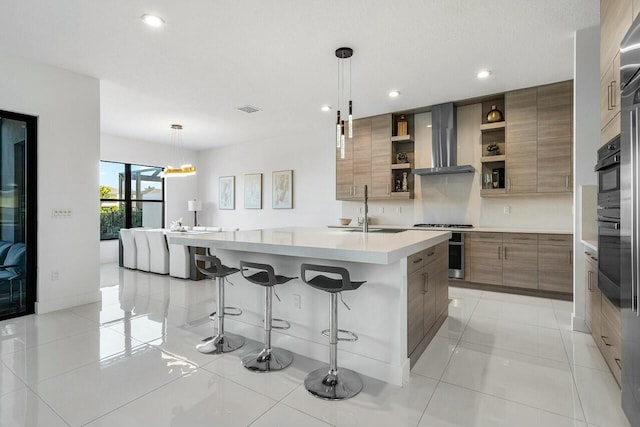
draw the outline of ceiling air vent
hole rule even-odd
[[[246,106],[238,107],[237,109],[246,113],[254,113],[260,111],[262,111],[258,108],[250,105],[244,105]]]

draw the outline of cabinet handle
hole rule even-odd
[[[424,259],[420,258],[418,259],[413,261],[413,264],[416,264],[422,261]]]
[[[613,110],[612,99],[612,84],[608,85],[608,107],[607,105],[608,110]]]
[[[591,291],[592,291],[592,271],[590,270],[588,271],[587,272],[587,280],[588,290]]]
[[[424,272],[423,275],[423,290],[422,294],[424,295],[425,294],[428,292],[428,272]]]
[[[507,179],[508,187],[508,191],[511,191],[512,190],[512,186],[511,179],[509,178]]]
[[[621,363],[621,359],[617,358],[614,359],[620,370],[621,368],[622,370]]]
[[[568,189],[569,189],[569,185],[570,175],[566,175],[565,182],[565,188]]]
[[[611,346],[611,344],[610,344],[605,340],[609,337],[605,336],[603,336],[601,335],[602,340],[605,345],[607,346]]]
[[[568,262],[569,260],[569,265],[572,265],[572,251],[570,248],[569,253],[569,257]]]
[[[611,109],[614,109],[616,106],[616,98],[615,94],[616,82],[614,79],[611,83]]]
[[[504,250],[504,260],[507,260],[507,248],[505,245]]]
[[[387,183],[386,190],[386,194],[389,195],[390,193],[390,185],[391,184]]]
[[[498,246],[498,258],[499,260],[502,259],[501,254],[501,246]]]
[[[435,253],[436,252],[431,252],[427,254],[427,257],[430,257],[434,255]]]

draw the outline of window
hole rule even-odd
[[[164,180],[161,176],[163,168],[159,167],[100,161],[100,240],[118,239],[120,228],[145,227],[161,228],[164,224]]]

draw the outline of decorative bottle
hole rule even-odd
[[[403,172],[402,186],[402,190],[403,192],[407,192],[408,190],[408,183],[407,176],[408,176],[407,172]]]

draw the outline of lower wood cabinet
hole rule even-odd
[[[469,281],[478,283],[482,283],[498,285],[502,285],[502,271],[503,267],[502,256],[502,233],[472,233],[470,240],[469,254],[470,260],[470,270]]]
[[[503,259],[502,282],[505,285],[517,287],[536,289],[538,286],[538,236],[535,234],[503,233]]]
[[[465,280],[469,282],[520,288],[568,293],[573,293],[573,272],[572,235],[552,234],[518,233],[469,232],[465,247],[466,269]]]
[[[448,305],[448,241],[409,257],[408,256],[407,304],[408,354],[411,355],[431,329],[441,315],[445,312]]]
[[[572,280],[573,274],[573,242],[572,235],[540,234],[538,244],[538,289],[567,293],[571,293],[573,289],[573,284]]]
[[[619,385],[621,384],[621,371],[622,365],[621,342],[621,322],[619,309],[604,296],[598,288],[597,269],[597,258],[595,254],[590,252],[585,252],[585,282],[586,312],[585,321],[592,334],[594,340]]]

